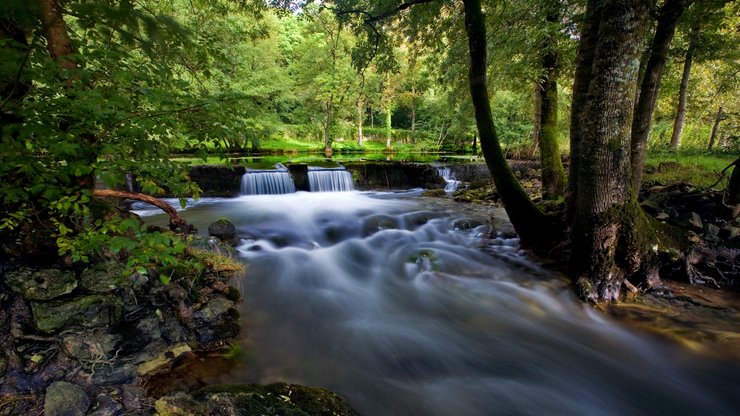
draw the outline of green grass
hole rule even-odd
[[[737,158],[737,154],[726,152],[687,151],[671,152],[667,151],[650,151],[647,156],[645,167],[650,173],[645,174],[644,182],[654,182],[667,185],[675,183],[686,182],[699,187],[708,187],[718,180],[720,172]],[[721,189],[725,187],[731,171],[730,169],[726,174],[724,180],[714,187]]]

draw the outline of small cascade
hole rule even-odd
[[[242,176],[241,187],[241,194],[246,195],[285,194],[297,192],[294,183],[288,171],[270,170],[255,170],[253,171],[248,171]]]
[[[446,183],[445,189],[444,189],[446,193],[452,193],[456,191],[460,182],[456,180],[454,176],[450,167],[438,166],[437,171],[440,177],[444,179]]]
[[[309,187],[311,192],[326,192],[349,191],[354,190],[354,185],[351,173],[347,171],[342,167],[338,168],[325,168],[309,167],[308,174]]]

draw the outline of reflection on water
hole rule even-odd
[[[201,230],[221,216],[233,220],[243,240],[238,249],[249,267],[242,285],[245,297],[243,347],[250,359],[217,379],[222,382],[266,382],[283,381],[328,387],[342,393],[362,415],[477,415],[520,414],[615,415],[638,414],[734,414],[740,401],[736,394],[740,373],[738,365],[706,361],[674,346],[625,329],[575,299],[566,283],[530,262],[517,246],[517,240],[498,237],[488,226],[489,213],[485,209],[422,198],[415,194],[325,193],[303,193],[205,200],[184,211],[184,216]]]

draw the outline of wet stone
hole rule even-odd
[[[5,278],[8,285],[16,292],[20,294],[25,298],[31,300],[50,300],[73,291],[77,286],[76,274],[72,271],[65,271],[57,269],[49,269],[33,270],[26,267],[16,271],[6,273]]]
[[[209,225],[208,229],[209,235],[217,238],[221,240],[221,241],[230,242],[234,241],[236,238],[236,229],[233,223],[225,219],[220,219],[215,222]]]
[[[80,416],[85,415],[90,405],[90,399],[82,388],[74,384],[61,381],[50,384],[46,391],[44,401],[44,412],[45,416]]]

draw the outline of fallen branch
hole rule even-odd
[[[173,231],[179,228],[184,233],[189,233],[193,229],[191,225],[189,225],[185,219],[180,216],[174,207],[162,200],[145,194],[106,189],[95,189],[92,194],[97,197],[108,197],[129,199],[141,201],[155,206],[163,210],[170,218],[169,226]]]

